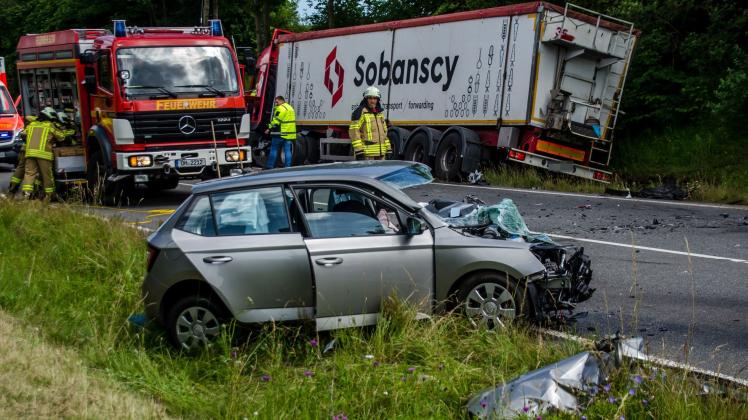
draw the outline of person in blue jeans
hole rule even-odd
[[[279,150],[283,145],[285,167],[290,167],[292,162],[292,144],[296,139],[296,135],[295,112],[292,106],[286,102],[283,96],[277,96],[275,99],[275,108],[273,116],[268,129],[264,132],[271,135],[271,147],[267,162],[266,169],[273,169],[275,166]]]

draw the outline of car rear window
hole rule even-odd
[[[207,236],[216,236],[215,227],[213,219],[209,196],[200,196],[195,199],[176,225],[175,228],[180,230],[198,235]]]

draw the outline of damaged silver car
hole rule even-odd
[[[545,308],[542,300],[553,283],[544,264],[528,244],[464,234],[406,195],[401,189],[432,182],[428,167],[414,162],[386,161],[337,163],[265,171],[258,174],[204,182],[193,187],[192,194],[148,240],[149,258],[143,293],[147,315],[166,327],[170,341],[179,348],[190,349],[206,345],[219,334],[221,324],[232,319],[244,324],[274,321],[313,320],[319,330],[376,324],[384,299],[394,295],[414,306],[424,316],[458,307],[477,322],[492,328],[519,316],[530,316]]]

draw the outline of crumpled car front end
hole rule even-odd
[[[561,322],[567,321],[576,305],[589,299],[595,290],[589,286],[592,279],[591,263],[582,246],[556,244],[548,235],[530,231],[512,200],[506,199],[495,205],[488,205],[474,196],[467,196],[464,201],[433,200],[424,208],[444,221],[453,230],[466,236],[520,243],[527,246],[529,250],[546,269],[542,278],[534,278],[528,282],[527,291],[533,306],[531,317],[540,322],[554,321]]]

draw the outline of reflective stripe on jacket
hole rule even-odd
[[[359,154],[363,153],[366,156],[383,156],[392,151],[390,142],[387,136],[387,127],[383,112],[371,112],[363,103],[353,114],[351,123],[349,127],[349,135],[354,153]]]
[[[51,161],[54,159],[52,146],[55,140],[60,141],[64,139],[64,133],[60,130],[50,121],[34,121],[26,127],[26,133],[25,156],[28,158],[32,157]]]
[[[296,140],[296,131],[295,112],[292,106],[287,103],[283,103],[275,108],[274,116],[270,123],[271,131],[279,130],[281,138],[288,140]]]

